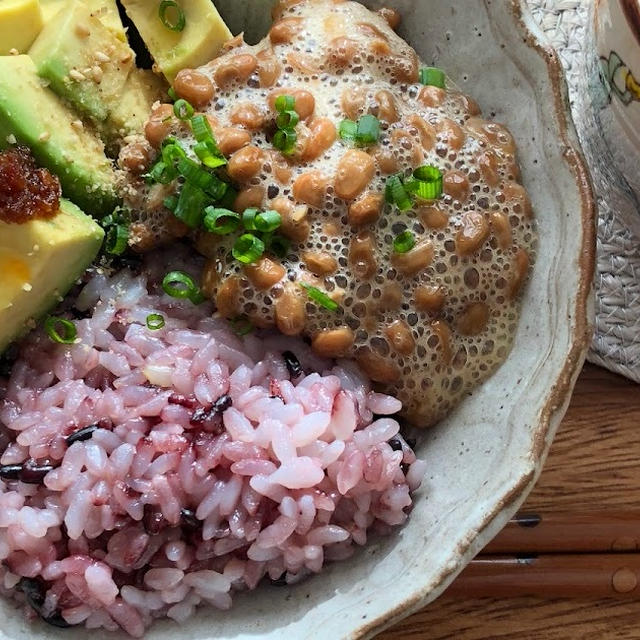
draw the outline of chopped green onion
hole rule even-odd
[[[340,123],[339,128],[339,134],[342,139],[350,141],[355,141],[355,137],[357,132],[357,123],[349,119],[345,119]]]
[[[229,321],[231,326],[234,333],[239,336],[243,336],[249,334],[254,328],[250,320],[246,316],[242,315]]]
[[[182,186],[174,212],[174,216],[191,228],[196,228],[201,224],[204,214],[204,209],[211,201],[210,197],[201,189],[197,186],[189,182],[187,182]]]
[[[286,154],[290,154],[294,151],[297,140],[297,135],[295,131],[291,130],[279,130],[274,134],[273,143],[274,147]]]
[[[165,318],[160,314],[155,313],[149,314],[146,318],[146,325],[149,330],[155,331],[161,329],[165,326]]]
[[[295,97],[291,95],[285,95],[279,95],[276,99],[275,104],[276,110],[280,113],[291,111],[295,109]]]
[[[187,101],[183,99],[180,99],[175,102],[173,109],[175,116],[179,119],[183,121],[189,120],[193,117],[194,113],[194,109],[192,105]]]
[[[242,223],[246,231],[256,231],[257,229],[255,222],[256,217],[259,213],[259,209],[255,208],[248,208],[243,212],[242,217]]]
[[[441,171],[436,167],[432,165],[425,165],[416,169],[413,174],[413,180],[410,180],[405,183],[405,188],[416,195],[421,199],[426,200],[431,200],[439,198],[443,192],[443,176]]]
[[[174,167],[161,160],[160,159],[152,168],[148,175],[153,182],[163,184],[168,184],[177,178],[177,172]]]
[[[227,161],[217,147],[216,143],[211,141],[206,142],[199,142],[194,145],[194,152],[203,164],[209,168],[213,169],[218,168],[227,164]]]
[[[232,187],[232,186],[225,183],[221,182],[221,184],[224,190],[220,196],[216,198],[217,202],[221,207],[229,209],[233,209],[238,194],[237,190]]]
[[[178,3],[173,0],[162,0],[160,4],[158,14],[163,26],[172,31],[181,32],[185,28],[186,22],[185,13]],[[168,15],[170,11],[173,14],[171,18]]]
[[[386,201],[397,206],[400,211],[405,211],[411,209],[412,205],[412,202],[400,176],[396,175],[388,178],[386,182],[385,195]]]
[[[280,227],[282,219],[280,214],[274,210],[268,210],[258,214],[255,218],[254,221],[255,228],[262,233],[269,233],[274,231]]]
[[[259,238],[252,234],[244,234],[236,240],[232,249],[232,254],[235,259],[245,264],[251,264],[255,262],[263,255],[265,248],[264,242]]]
[[[209,122],[206,116],[202,114],[198,114],[192,118],[190,122],[193,134],[197,142],[206,142],[214,140],[214,136]]]
[[[178,98],[176,93],[172,86],[167,91],[169,98],[175,102]]]
[[[420,68],[419,77],[421,84],[435,86],[444,89],[445,87],[445,73],[441,69],[434,67],[425,67],[421,69]]]
[[[294,109],[289,111],[284,111],[279,113],[276,119],[276,124],[278,128],[283,130],[288,129],[293,129],[299,122],[299,117],[298,113]]]
[[[179,144],[175,143],[170,143],[172,144],[163,145],[162,152],[162,159],[164,163],[168,165],[172,165],[176,162],[182,158],[186,158],[186,153]]]
[[[240,224],[240,215],[234,212],[224,208],[217,208],[210,206],[205,209],[205,216],[203,222],[205,229],[210,232],[219,235],[227,235],[237,230]]]
[[[172,297],[180,299],[188,299],[194,304],[199,304],[205,300],[204,296],[192,278],[186,273],[182,271],[172,271],[165,275],[162,283],[162,287],[165,293]]]
[[[173,212],[174,212],[177,206],[178,200],[177,196],[174,195],[166,197],[163,201],[163,205],[169,210]]]
[[[51,340],[59,344],[74,344],[77,338],[77,330],[75,324],[71,321],[67,319],[53,316],[48,316],[44,324],[45,330]]]
[[[107,232],[105,242],[105,249],[107,253],[115,255],[121,255],[127,249],[129,234],[129,230],[127,226],[122,224],[113,224]]]
[[[204,169],[196,162],[186,157],[180,159],[177,166],[177,170],[180,175],[185,178],[185,181],[194,185],[205,191],[217,187],[218,179]]]
[[[267,238],[265,236],[265,243],[269,252],[282,259],[284,259],[288,254],[291,243],[289,239],[280,235],[272,235]]]
[[[321,306],[333,312],[337,311],[340,306],[325,293],[316,287],[301,282],[300,286],[305,289],[309,298]]]
[[[395,236],[393,243],[393,248],[396,253],[406,253],[412,249],[415,245],[415,237],[413,233],[407,230]]]
[[[377,143],[380,136],[380,121],[374,116],[370,114],[365,114],[358,120],[357,129],[355,136],[355,140],[358,145],[363,146]]]

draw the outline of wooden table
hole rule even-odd
[[[546,514],[561,512],[588,512],[610,510],[640,509],[640,386],[595,366],[586,365],[577,384],[570,407],[551,448],[550,454],[538,484],[530,495],[522,511]],[[466,600],[445,595],[440,599],[379,636],[377,640],[437,640],[441,639],[476,640],[521,638],[525,640],[640,640],[640,600],[582,600],[574,599],[546,600],[529,598]]]

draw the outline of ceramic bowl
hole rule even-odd
[[[537,477],[556,429],[564,413],[591,337],[590,318],[595,226],[592,194],[568,113],[561,70],[556,54],[542,42],[543,37],[519,2],[493,0],[383,0],[405,15],[401,31],[425,61],[442,67],[497,120],[507,123],[518,141],[524,181],[533,200],[540,233],[538,257],[525,297],[523,314],[512,354],[498,372],[434,429],[425,433],[417,450],[430,466],[407,525],[390,538],[377,540],[344,563],[329,566],[325,572],[291,588],[264,586],[236,598],[233,610],[225,612],[204,608],[181,628],[170,622],[158,622],[145,636],[150,640],[173,640],[178,636],[194,640],[283,640],[331,640],[367,638],[436,598],[480,549],[498,532],[521,504]],[[234,31],[246,30],[250,41],[268,28],[266,0],[221,0],[217,3]],[[34,639],[37,627],[25,624],[20,613],[3,603],[0,636],[3,640]],[[90,637],[86,630],[57,630],[41,626],[38,637],[77,639]],[[366,3],[379,7],[379,0]]]
[[[606,96],[601,107],[600,119],[606,140],[617,168],[625,177],[630,186],[640,195],[640,172],[638,168],[640,161],[640,0],[600,0],[595,4],[593,24],[597,53],[600,63],[600,76]]]

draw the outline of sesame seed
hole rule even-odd
[[[69,77],[74,80],[77,81],[82,81],[86,80],[86,77],[80,72],[78,70],[72,69],[69,73]]]
[[[93,77],[96,82],[96,83],[100,83],[102,81],[103,77],[103,72],[101,68],[97,65],[92,68],[92,73]]]
[[[9,134],[6,138],[7,143],[13,145],[17,143],[17,140],[14,134]]]
[[[78,130],[82,130],[84,127],[84,126],[81,120],[76,120],[78,119],[71,121],[71,125],[74,129]]]
[[[38,140],[42,142],[45,142],[49,140],[51,136],[50,132],[46,131],[44,131],[38,136]]]
[[[110,57],[103,52],[101,51],[95,51],[94,56],[98,62],[106,63],[110,61]]]
[[[122,64],[123,63],[127,63],[131,61],[133,56],[131,52],[126,53],[121,59]]]
[[[19,55],[19,50],[15,48],[11,48],[9,51],[9,53],[10,55],[15,56]]]
[[[29,283],[24,283],[22,287],[22,289],[26,292],[30,292],[32,289],[33,288],[31,284]]]

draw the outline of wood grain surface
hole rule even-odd
[[[587,364],[578,381],[570,407],[553,444],[540,480],[521,511],[544,514],[575,512],[590,512],[640,509],[640,386],[621,377]],[[518,638],[529,640],[640,640],[640,600],[631,600],[566,598],[562,599],[520,598],[490,599],[468,599],[446,593],[438,600],[379,636],[377,640],[480,640]]]

